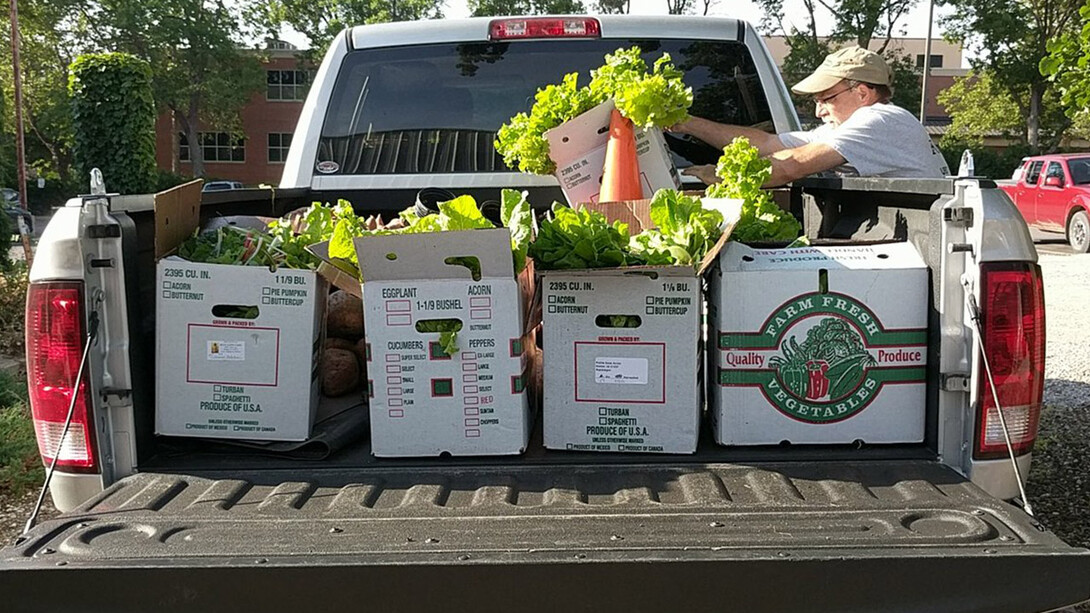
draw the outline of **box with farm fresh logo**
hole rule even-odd
[[[717,442],[727,445],[756,445],[790,443],[898,443],[923,441],[927,347],[927,268],[911,243],[893,243],[862,246],[756,250],[733,242],[720,254],[720,265],[709,276],[709,408]]]
[[[360,266],[368,351],[372,448],[377,457],[505,455],[522,454],[528,443],[531,421],[527,382],[533,341],[524,333],[533,284],[532,266],[515,277],[510,230],[503,228],[357,237],[353,240]]]

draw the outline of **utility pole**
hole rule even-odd
[[[920,116],[919,116],[921,124],[926,124],[926,111],[927,101],[928,79],[930,68],[930,61],[932,46],[932,31],[933,17],[935,1],[930,0],[929,5],[927,38],[926,39],[923,67],[921,93]]]
[[[28,210],[26,193],[27,187],[24,141],[23,113],[20,63],[17,0],[10,0],[11,38],[13,72],[16,133],[16,153],[19,201],[22,210]],[[29,237],[25,223],[21,217],[17,221],[28,268],[32,262],[32,255]]]

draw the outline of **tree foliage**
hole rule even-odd
[[[845,46],[858,46],[870,49],[884,56],[894,72],[893,103],[911,110],[918,110],[920,98],[920,77],[912,60],[889,45],[902,31],[902,19],[919,0],[802,0],[804,18],[800,24],[786,21],[784,0],[756,0],[765,13],[759,28],[766,34],[783,34],[788,51],[781,67],[782,78],[791,86],[812,73],[829,53]],[[791,94],[800,118],[804,122],[813,121],[814,108],[809,96]],[[827,18],[833,19],[833,27],[827,36],[819,34],[818,22]]]
[[[109,53],[81,55],[71,66],[68,88],[71,97],[76,161],[84,176],[96,167],[102,170],[110,189],[123,193],[146,193],[154,188],[157,176],[155,161],[155,106],[152,91],[152,71],[147,62],[127,54]]]
[[[557,14],[578,14],[587,12],[585,5],[579,0],[469,0],[468,6],[473,16],[532,15]]]
[[[984,137],[998,133],[1007,136],[1015,136],[1024,132],[1025,124],[1017,104],[1008,91],[1004,88],[987,72],[980,74],[971,72],[964,77],[956,79],[953,85],[939,94],[937,99],[954,119],[943,137],[943,143],[982,143]]]
[[[1006,90],[1016,105],[1025,124],[1024,141],[1031,146],[1047,150],[1056,146],[1072,123],[1052,107],[1060,98],[1052,94],[1053,86],[1039,73],[1039,65],[1048,54],[1049,41],[1060,39],[1078,28],[1077,15],[1083,0],[943,0],[952,11],[941,21],[948,35],[961,40],[972,53],[971,65],[978,74],[988,73],[996,87]],[[1050,125],[1050,119],[1060,117],[1059,124]]]
[[[1048,54],[1039,62],[1039,70],[1056,86],[1068,117],[1077,122],[1084,123],[1090,119],[1090,62],[1090,0],[1079,9],[1079,24],[1048,42],[1047,46]]]
[[[72,133],[71,115],[67,91],[68,67],[78,54],[78,43],[85,38],[82,34],[84,25],[78,18],[78,8],[84,0],[19,0],[20,50],[26,159],[32,173],[47,179],[50,189],[60,180],[65,181],[70,177]],[[4,135],[0,148],[0,185],[16,187],[14,151],[14,93],[11,54],[10,27],[0,28],[0,87],[2,91],[0,130]],[[39,201],[42,191],[35,187],[26,191],[30,207],[38,209],[57,202],[44,203]]]
[[[281,25],[288,25],[307,37],[311,47],[309,57],[320,58],[334,37],[348,27],[367,24],[426,19],[438,19],[443,17],[442,8],[445,0],[324,0],[317,2],[313,0],[246,0],[245,13],[251,22],[273,35],[279,32]]]
[[[265,83],[259,56],[246,48],[240,12],[237,7],[222,0],[96,0],[91,13],[103,46],[133,54],[148,61],[152,65],[156,100],[160,107],[170,111],[191,145],[197,145],[201,130],[241,133],[240,110]],[[201,146],[189,146],[194,176],[204,176],[204,161]]]

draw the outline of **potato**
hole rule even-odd
[[[359,384],[359,369],[356,358],[353,352],[342,349],[331,348],[324,351],[322,366],[322,386],[323,394],[329,397],[335,397],[342,396],[356,389]]]
[[[329,336],[342,338],[354,341],[364,335],[363,308],[361,299],[338,289],[329,296],[327,311],[327,332]]]
[[[324,349],[338,349],[350,351],[355,351],[356,345],[351,341],[346,339],[333,337],[326,337],[324,345]]]

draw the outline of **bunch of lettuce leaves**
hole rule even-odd
[[[622,48],[605,56],[603,66],[591,71],[590,83],[583,87],[578,86],[579,73],[569,73],[559,82],[538,90],[530,113],[519,112],[498,131],[495,147],[508,166],[529,173],[547,175],[556,171],[555,163],[550,157],[546,132],[612,98],[619,112],[641,128],[672,126],[688,118],[688,110],[693,101],[692,90],[683,84],[681,71],[673,65],[669,54],[663,54],[649,70],[638,46],[626,49]]]
[[[360,278],[354,239],[362,236],[406,234],[483,229],[495,229],[495,225],[483,215],[474,198],[468,195],[461,195],[449,201],[438,203],[439,212],[420,217],[412,206],[400,213],[401,227],[368,229],[359,218],[344,217],[337,219],[330,237],[329,254],[343,269]],[[526,267],[527,254],[533,234],[533,213],[525,192],[505,188],[501,193],[501,222],[511,232],[512,251],[516,275]]]
[[[616,267],[638,262],[630,261],[628,250],[629,236],[627,224],[620,222],[610,223],[603,214],[583,208],[575,209],[554,202],[550,214],[541,224],[538,235],[530,247],[529,254],[534,259],[535,267],[545,270],[600,268]]]
[[[609,221],[602,213],[582,208],[576,210],[555,202],[550,216],[544,221],[530,251],[537,267],[544,270],[602,268],[636,265],[698,266],[706,254],[721,237],[723,217],[719,211],[702,208],[701,199],[666,189],[657,191],[650,204],[650,217],[655,227],[630,237],[627,224]]]
[[[644,231],[632,238],[629,245],[630,252],[639,256],[649,265],[699,265],[705,255],[719,239],[722,233],[723,215],[717,210],[703,208],[700,198],[683,194],[675,190],[662,189],[656,192],[650,204],[650,216],[655,228]]]
[[[301,268],[308,268],[307,263],[299,261],[284,251],[279,240],[263,232],[232,226],[224,226],[214,230],[203,232],[197,231],[179,246],[177,255],[184,259],[192,262],[230,265],[261,266],[275,269],[280,267]]]
[[[801,225],[792,215],[775,204],[770,193],[760,188],[771,177],[771,161],[761,158],[756,147],[752,146],[746,138],[738,137],[725,147],[716,167],[716,173],[723,181],[708,187],[705,194],[709,197],[743,199],[743,204],[740,219],[730,238],[743,243],[793,241],[801,234]]]

